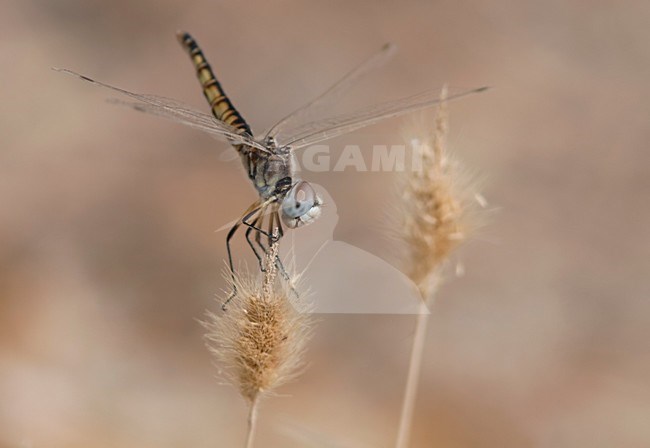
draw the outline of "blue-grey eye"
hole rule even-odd
[[[300,181],[294,185],[285,197],[282,203],[282,208],[283,214],[290,218],[297,218],[309,212],[316,202],[316,194],[313,188],[310,184],[304,181]]]

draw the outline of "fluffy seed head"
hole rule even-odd
[[[467,174],[463,172],[459,164],[449,156],[446,141],[448,129],[448,114],[446,102],[442,102],[437,110],[433,128],[419,124],[415,134],[411,133],[409,137],[411,148],[421,161],[420,169],[406,172],[402,184],[402,209],[401,238],[404,242],[407,250],[406,263],[407,274],[418,287],[423,297],[428,297],[440,279],[440,268],[454,250],[467,239],[472,230],[476,227],[472,218],[475,203],[472,185]],[[446,97],[446,90],[443,90],[441,98]]]
[[[288,298],[292,293],[278,283],[276,261],[278,246],[276,242],[272,247],[265,259],[266,272],[262,276],[261,280],[246,270],[235,277],[236,294],[226,311],[218,315],[209,312],[205,325],[208,331],[206,335],[208,348],[216,357],[224,377],[238,389],[243,397],[253,404],[259,397],[293,378],[299,373],[305,345],[310,336],[310,323],[306,313],[302,313],[295,306],[300,306]]]

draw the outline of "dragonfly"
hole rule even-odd
[[[344,113],[321,119],[310,119],[310,113],[336,98],[366,75],[381,67],[395,54],[396,45],[386,44],[380,50],[348,72],[321,94],[276,122],[261,136],[256,137],[245,119],[233,105],[195,39],[187,32],[179,31],[176,37],[189,55],[211,112],[207,114],[175,100],[155,95],[136,93],[101,82],[67,69],[55,69],[120,94],[126,99],[113,101],[138,111],[162,117],[204,132],[220,140],[230,143],[238,153],[248,176],[259,196],[235,222],[226,236],[228,264],[232,278],[233,290],[222,306],[223,310],[236,295],[235,272],[231,242],[239,228],[244,227],[246,240],[264,271],[264,254],[268,254],[271,246],[284,236],[284,226],[294,229],[313,223],[321,216],[323,202],[310,183],[296,176],[294,155],[296,151],[377,123],[381,121],[432,106],[442,101],[439,90],[430,90],[404,98],[366,106],[349,113]],[[486,86],[446,95],[445,101],[456,99],[486,90]],[[288,275],[278,255],[275,262],[287,280]]]

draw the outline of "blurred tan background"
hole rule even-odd
[[[142,0],[104,2],[72,0],[3,1],[0,6],[0,447],[242,447],[246,407],[233,388],[219,386],[197,322],[206,309],[216,309],[213,295],[223,287],[224,234],[213,231],[235,216],[256,197],[238,165],[218,160],[223,145],[200,133],[105,103],[108,93],[50,70],[50,66],[67,67],[132,90],[174,97],[206,110],[189,61],[173,37],[179,27],[195,34],[235,104],[258,132],[307,100],[386,41],[398,43],[401,52],[370,87],[403,95],[449,83],[458,87],[494,86],[490,92],[452,104],[450,142],[457,156],[488,179],[484,193],[493,208],[488,228],[459,255],[468,273],[443,287],[431,323],[412,440],[412,447],[650,447],[650,376],[649,229],[650,4],[646,1],[431,1],[249,2]],[[308,352],[309,370],[262,407],[259,447],[389,447],[394,439],[413,326],[413,316],[322,314]],[[335,238],[388,259],[392,256],[380,226],[393,185],[391,173],[311,173],[334,197],[339,217]],[[362,142],[400,143],[399,119],[333,141],[334,146]],[[345,285],[350,294],[362,294],[369,277]]]

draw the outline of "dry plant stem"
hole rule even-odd
[[[403,199],[405,220],[401,232],[408,251],[406,262],[408,276],[418,288],[422,300],[417,318],[396,442],[396,448],[407,448],[412,424],[426,337],[426,332],[430,316],[427,305],[432,305],[434,296],[442,279],[442,268],[449,256],[466,238],[471,226],[467,219],[468,193],[463,187],[463,180],[457,166],[449,159],[446,148],[446,137],[448,129],[448,116],[446,104],[443,100],[437,111],[432,132],[428,132],[424,139],[414,139],[413,150],[419,152],[422,158],[422,170],[406,173]],[[446,99],[446,92],[443,88],[441,95],[442,100]]]
[[[418,388],[419,380],[428,324],[430,315],[427,311],[426,303],[422,301],[416,323],[415,332],[410,358],[408,373],[404,396],[402,404],[400,420],[395,448],[407,448],[409,444],[410,434]]]
[[[245,448],[252,448],[253,446],[255,436],[257,421],[258,405],[259,401],[256,397],[250,404],[248,419],[248,430]]]

